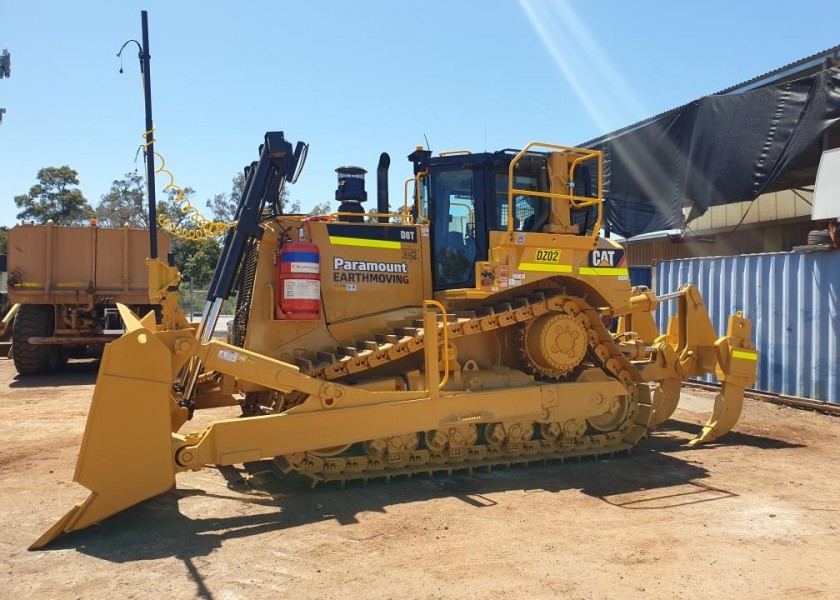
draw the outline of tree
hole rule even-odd
[[[186,281],[191,281],[195,285],[202,286],[210,283],[221,253],[221,248],[217,240],[210,238],[198,240],[188,240],[180,238],[171,238],[171,250],[182,277]]]
[[[173,254],[175,263],[185,281],[191,281],[195,285],[204,285],[210,281],[219,258],[221,250],[219,241],[213,238],[195,239],[186,239],[173,234],[170,239],[170,250]],[[177,191],[169,189],[165,198],[158,203],[158,213],[182,230],[196,229],[196,224],[191,220],[189,215],[182,212],[184,201],[177,202]],[[192,204],[192,198],[195,192],[191,187],[185,187],[182,191],[185,200]]]
[[[297,200],[290,200],[289,195],[289,188],[284,185],[280,192],[279,196],[280,210],[285,214],[301,214],[301,203]]]
[[[61,167],[44,167],[37,174],[38,184],[31,187],[28,194],[14,196],[14,202],[21,211],[17,214],[17,218],[43,224],[50,220],[59,225],[74,225],[83,224],[96,215],[78,188],[70,188],[79,184],[77,172],[66,165]]]
[[[209,238],[192,240],[172,235],[170,247],[174,258],[184,280],[192,281],[194,286],[202,286],[209,282],[220,256],[220,240]],[[205,203],[209,211],[208,219],[225,223],[232,222],[244,189],[245,179],[244,174],[240,174],[233,178],[230,192],[218,193]],[[169,189],[165,198],[158,203],[158,213],[178,228],[187,230],[197,228],[188,214],[184,214],[176,201],[176,191]],[[284,187],[280,195],[280,206],[285,214],[301,214],[300,201],[288,199],[288,189]],[[313,215],[328,214],[332,211],[328,202],[315,205],[308,214]],[[187,187],[182,190],[185,197],[194,206],[192,199],[195,192],[192,188]]]
[[[0,226],[0,254],[8,254],[8,233],[9,229],[5,226]]]
[[[120,227],[127,223],[133,227],[148,228],[148,207],[146,199],[144,178],[136,173],[126,173],[121,180],[114,180],[108,193],[101,196],[100,202],[96,208],[97,221],[102,225],[113,227]]]
[[[165,192],[165,197],[157,201],[157,212],[159,219],[162,218],[170,221],[176,225],[187,229],[194,228],[195,226],[188,213],[183,212],[183,208],[188,205],[193,206],[193,197],[196,191],[192,188],[188,186],[181,189],[181,193],[180,198],[178,191],[172,188]]]
[[[325,202],[321,203],[316,203],[308,213],[310,215],[325,215],[332,214],[333,210],[329,202]]]
[[[232,187],[229,193],[220,193],[208,200],[206,204],[212,216],[213,220],[225,223],[230,223],[234,221],[236,209],[241,199],[245,184],[245,176],[243,172],[232,178]],[[279,199],[280,203],[280,210],[285,214],[301,214],[302,210],[300,200],[290,200],[288,187],[284,186],[280,193]],[[328,203],[318,204],[308,214],[312,215],[329,214],[331,210]]]
[[[284,188],[281,194],[280,201],[281,209],[284,214],[301,214],[302,208],[299,200],[289,200],[288,195],[288,191]]]
[[[234,220],[236,209],[238,205],[244,189],[245,180],[244,173],[241,173],[232,179],[232,188],[230,193],[221,193],[217,194],[206,203],[215,221],[226,223],[230,223]]]

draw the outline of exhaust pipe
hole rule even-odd
[[[390,157],[387,153],[383,152],[380,156],[379,162],[377,168],[377,213],[389,213],[388,171],[390,164]],[[377,218],[379,223],[388,223],[390,218],[381,216]]]

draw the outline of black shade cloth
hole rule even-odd
[[[604,189],[607,217],[613,232],[629,237],[645,233],[684,227],[682,208],[685,200],[691,200],[693,205],[689,220],[703,214],[710,206],[750,200],[767,191],[775,191],[774,182],[784,182],[788,188],[796,181],[789,176],[793,169],[802,167],[806,157],[814,163],[809,171],[815,174],[823,132],[840,122],[840,66],[797,80],[740,93],[705,97],[638,126],[595,141],[586,146],[604,151]]]

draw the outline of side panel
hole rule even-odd
[[[591,238],[580,236],[531,232],[513,232],[514,239],[509,241],[507,232],[490,231],[489,235],[490,243],[490,260],[477,262],[475,266],[476,290],[447,290],[436,294],[437,298],[447,301],[465,297],[480,299],[506,292],[515,293],[519,287],[558,277],[563,278],[565,287],[572,293],[596,293],[598,297],[590,297],[589,301],[597,306],[609,306],[615,308],[624,306],[629,298],[630,280],[622,248],[612,240],[600,238],[596,243]]]
[[[98,291],[111,291],[139,293],[146,293],[148,289],[148,274],[145,260],[149,257],[149,235],[147,230],[124,228],[96,228],[96,261],[95,286]],[[169,237],[162,233],[158,233],[158,255],[165,256],[169,251]]]
[[[50,225],[21,225],[13,228],[9,233],[9,272],[12,276],[9,296],[15,302],[66,304],[96,302],[102,297],[131,304],[148,303],[148,277],[145,261],[148,256],[148,231],[139,229],[86,227],[65,227]],[[158,237],[160,253],[168,252],[169,242],[162,232]]]
[[[370,339],[374,333],[392,333],[392,327],[404,326],[420,316],[423,298],[431,296],[430,268],[428,264],[428,231],[424,234],[423,227],[384,224],[330,223],[322,221],[309,221],[305,226],[311,233],[311,239],[319,247],[322,309],[318,320],[277,319],[274,308],[277,291],[277,268],[275,262],[278,235],[283,235],[294,241],[300,239],[301,223],[292,219],[268,226],[260,242],[254,286],[249,313],[245,347],[249,350],[291,363],[297,358],[317,359],[315,352],[336,352],[336,347]],[[243,383],[243,391],[264,389],[253,384]]]
[[[654,288],[658,296],[673,291],[684,283],[693,283],[699,287],[716,330],[725,331],[728,315],[740,310],[752,321],[754,341],[759,352],[758,376],[754,389],[840,404],[840,325],[838,299],[840,295],[840,251],[797,252],[702,258],[659,262],[655,268]],[[662,303],[656,313],[658,325],[664,332],[669,315],[677,310],[673,303]]]
[[[278,229],[268,227],[259,243],[257,267],[248,315],[248,324],[244,347],[259,353],[293,363],[295,349],[320,350],[334,344],[325,328],[322,320],[279,320],[275,318],[275,309],[277,289],[277,268],[275,263]],[[293,239],[297,239],[297,227],[299,223],[283,223],[283,229],[289,232]]]
[[[95,276],[94,251],[96,227],[69,227],[22,225],[13,228],[9,233],[9,270],[10,276],[9,297],[16,302],[55,303],[71,303],[87,301],[89,289],[93,288]]]
[[[321,251],[321,289],[324,315],[329,325],[404,308],[422,306],[423,298],[431,296],[428,284],[428,229],[418,225],[411,225],[326,222],[312,223],[312,238]]]

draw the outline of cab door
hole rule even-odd
[[[462,162],[434,165],[430,169],[429,183],[431,218],[431,239],[433,251],[433,281],[435,290],[473,288],[475,284],[475,264],[477,260],[487,260],[487,236],[485,226],[484,201],[485,165],[478,163],[466,164],[461,156]]]

